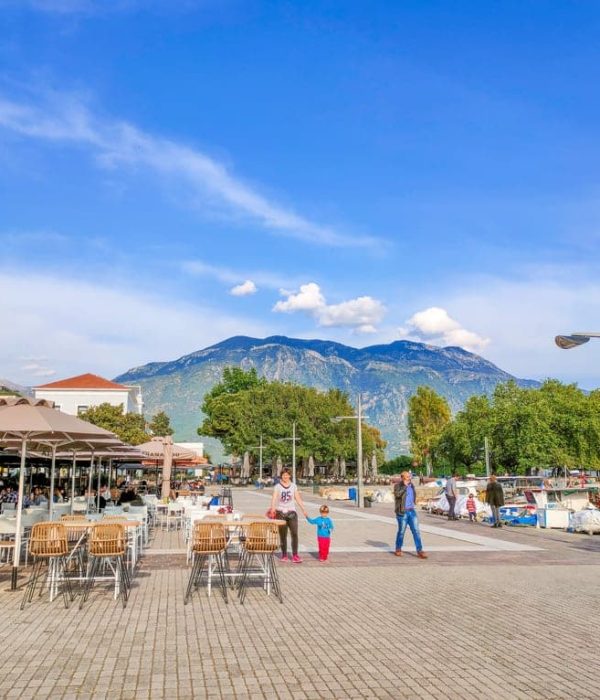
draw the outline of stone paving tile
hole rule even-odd
[[[18,609],[22,592],[9,592],[9,573],[0,569],[0,603],[4,612],[0,633],[0,698],[184,698],[487,698],[526,699],[599,698],[596,664],[599,644],[597,581],[600,573],[600,538],[580,538],[556,532],[504,532],[494,536],[541,547],[537,552],[435,552],[426,563],[409,556],[398,559],[383,553],[337,554],[330,567],[308,560],[300,566],[278,565],[285,599],[283,606],[256,587],[249,590],[244,607],[233,596],[228,606],[218,594],[209,598],[201,588],[184,607],[183,595],[188,575],[184,554],[151,554],[155,551],[182,550],[180,533],[157,533],[138,571],[127,609],[123,610],[108,588],[98,586],[81,612],[75,604],[65,611],[60,598],[50,604],[46,597],[36,598],[23,612]],[[384,524],[356,523],[351,518],[340,523],[340,539],[393,539],[394,527]],[[434,526],[469,529],[469,525],[430,518]],[[307,525],[301,536],[314,536],[313,528]]]

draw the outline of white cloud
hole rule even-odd
[[[244,283],[237,285],[230,289],[230,294],[234,296],[246,296],[254,294],[258,291],[255,283],[251,280],[246,280]]]
[[[315,318],[319,326],[326,327],[349,327],[360,333],[376,333],[376,325],[380,323],[385,314],[385,308],[381,302],[368,296],[360,297],[329,306],[318,284],[312,282],[300,286],[299,292],[280,289],[281,294],[288,298],[277,302],[273,308],[274,312],[288,313],[301,312],[307,313]]]
[[[490,340],[462,327],[460,323],[449,316],[448,312],[444,309],[439,307],[430,307],[413,315],[406,323],[408,327],[399,329],[400,334],[409,336],[422,341],[447,346],[459,346],[473,352],[480,352],[489,344]]]
[[[0,126],[23,136],[49,141],[82,146],[89,149],[96,155],[98,163],[107,168],[143,168],[163,178],[175,178],[188,184],[192,191],[192,199],[206,198],[229,213],[252,220],[271,233],[325,246],[379,249],[383,241],[372,237],[359,237],[341,233],[331,227],[313,222],[267,198],[235,176],[221,163],[198,150],[177,142],[148,134],[128,123],[103,121],[94,116],[79,100],[60,95],[50,95],[43,104],[21,103],[0,97]]]
[[[565,265],[555,269],[548,268],[530,269],[519,279],[507,280],[489,276],[472,280],[446,298],[454,312],[492,340],[485,356],[508,371],[520,377],[535,378],[556,377],[569,382],[580,381],[585,388],[600,387],[600,343],[593,341],[586,346],[565,351],[555,346],[554,337],[558,334],[567,334],[577,331],[599,331],[600,285],[596,271],[581,266],[571,267]]]
[[[376,331],[375,325],[381,322],[385,314],[385,308],[381,302],[369,296],[364,296],[333,305],[328,305],[323,308],[319,315],[320,326],[355,326],[357,331],[365,333],[372,333]]]
[[[283,295],[287,295],[286,301],[278,301],[272,311],[289,313],[299,311],[314,312],[318,312],[326,306],[325,299],[321,292],[319,285],[311,282],[307,284],[301,285],[298,293],[291,293],[287,290],[280,290]]]
[[[35,362],[32,362],[25,365],[21,366],[21,370],[34,377],[48,377],[52,376],[56,374],[56,370],[47,367],[43,365],[39,364]]]
[[[600,331],[600,281],[594,261],[587,265],[559,265],[529,266],[513,273],[511,280],[491,275],[479,275],[453,280],[451,289],[437,289],[436,293],[443,301],[449,320],[460,319],[459,329],[476,329],[476,338],[490,341],[482,350],[475,350],[504,370],[518,377],[543,380],[548,377],[554,377],[566,382],[578,382],[584,389],[600,388],[600,342],[593,341],[582,347],[566,351],[557,348],[553,338],[558,334],[567,334],[579,331]],[[450,328],[443,314],[435,313],[420,319],[420,323],[431,331],[436,328],[456,333],[454,337],[435,341],[405,324],[405,328],[400,329],[401,336],[446,345],[470,345],[461,342],[457,328]],[[385,327],[377,336],[378,342],[390,342],[391,336]],[[427,307],[428,299],[421,305],[417,299],[412,305],[422,309]]]
[[[30,384],[31,373],[45,369],[63,377],[92,372],[110,378],[131,368],[152,361],[170,360],[220,341],[229,336],[243,334],[261,337],[267,335],[270,329],[252,320],[224,315],[219,309],[187,305],[181,302],[117,285],[98,284],[17,270],[0,271],[0,327],[10,329],[10,342],[0,345],[0,364],[7,379],[24,384]]]
[[[193,260],[182,262],[181,268],[185,273],[200,277],[207,277],[215,279],[226,284],[234,284],[238,283],[240,279],[252,279],[257,285],[271,289],[279,289],[286,281],[285,277],[266,271],[261,271],[257,270],[253,271],[238,271],[225,267],[212,264],[199,260]]]

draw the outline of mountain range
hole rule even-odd
[[[242,336],[236,336],[169,362],[155,362],[131,369],[115,378],[118,383],[139,384],[142,388],[146,415],[151,416],[162,409],[170,416],[177,441],[198,440],[196,429],[203,419],[200,408],[205,393],[219,382],[224,368],[233,365],[248,369],[255,367],[259,375],[268,379],[298,383],[324,390],[334,387],[347,392],[354,403],[357,393],[361,393],[367,422],[377,427],[388,442],[387,456],[390,457],[408,451],[407,416],[408,401],[419,385],[427,385],[447,399],[453,412],[459,410],[470,396],[477,394],[490,394],[498,383],[513,379],[522,386],[538,386],[536,381],[518,379],[481,357],[458,347],[440,347],[404,340],[359,349],[330,341],[297,339],[280,336],[259,339]],[[205,440],[211,455],[215,447]]]

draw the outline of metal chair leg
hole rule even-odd
[[[40,576],[44,563],[41,559],[35,558],[32,570],[24,592],[24,595],[20,607],[23,611],[26,603],[32,601],[36,585]]]
[[[118,557],[116,563],[116,568],[117,574],[119,578],[119,594],[121,598],[122,603],[122,607],[125,608],[127,604],[128,599],[128,595],[127,574],[125,570],[127,568],[127,564],[124,562],[123,557]]]
[[[267,555],[267,559],[273,591],[279,600],[280,603],[283,604],[282,594],[278,574],[274,559],[273,554],[269,554],[271,555]]]
[[[86,579],[83,586],[82,597],[80,602],[79,609],[82,609],[83,603],[87,601],[90,592],[95,580],[96,573],[98,569],[99,563],[99,558],[94,556],[95,557],[91,557],[91,561],[88,561],[88,569]]]
[[[61,580],[61,571],[62,573],[62,591],[65,607],[68,609],[70,602],[74,600],[74,596],[72,591],[71,582],[67,570],[67,561],[65,556],[61,556],[57,562],[57,574],[58,580]]]
[[[219,552],[216,556],[216,560],[218,573],[223,596],[226,604],[228,603],[227,588],[227,584],[225,576],[223,557],[223,552]]]
[[[246,551],[246,557],[244,562],[244,566],[240,580],[239,597],[240,604],[244,603],[247,587],[248,574],[250,570],[251,565],[254,559],[254,553]]]
[[[194,554],[192,568],[189,579],[184,600],[184,604],[188,603],[191,596],[193,589],[197,586],[196,582],[199,578],[203,564],[202,557]]]

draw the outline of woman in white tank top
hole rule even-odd
[[[292,563],[302,563],[298,553],[298,521],[296,503],[300,508],[306,518],[307,514],[301,495],[296,486],[291,480],[289,470],[283,469],[280,481],[274,488],[271,504],[271,510],[277,518],[286,521],[286,525],[279,528],[280,541],[282,550],[281,561],[286,562],[290,561],[287,552],[287,533],[289,529],[291,535],[292,551]]]

